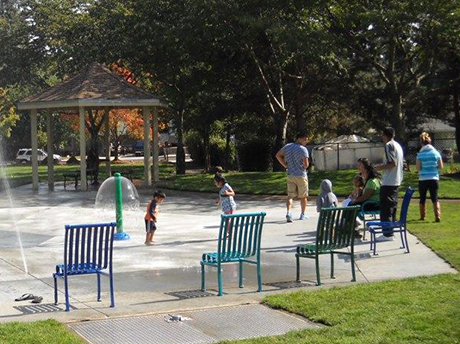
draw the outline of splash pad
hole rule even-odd
[[[130,180],[120,175],[120,173],[115,173],[115,175],[105,180],[99,189],[96,197],[95,206],[96,208],[107,211],[115,210],[117,226],[117,232],[114,237],[115,240],[129,240],[130,236],[124,232],[123,215],[123,208],[131,211],[135,211],[139,209],[139,196],[136,188]]]

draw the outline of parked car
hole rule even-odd
[[[16,160],[21,163],[31,163],[32,149],[19,149],[16,156]],[[44,151],[40,149],[37,150],[38,157],[38,161],[41,162],[45,160],[47,158],[48,154]],[[61,156],[57,154],[53,154],[53,160],[56,164],[57,163],[61,161]]]

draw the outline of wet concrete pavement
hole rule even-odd
[[[145,236],[143,218],[145,207],[151,196],[152,189],[139,189],[141,205],[138,211],[125,212],[125,230],[132,238],[128,241],[115,243],[114,254],[116,308],[108,307],[108,283],[102,276],[103,302],[96,302],[96,280],[95,276],[75,277],[70,279],[71,304],[76,308],[71,312],[63,312],[63,305],[53,306],[52,274],[56,264],[63,262],[64,224],[95,223],[115,220],[114,213],[94,209],[95,191],[82,192],[71,190],[65,191],[59,183],[55,192],[48,192],[45,185],[41,183],[39,193],[33,194],[29,185],[13,189],[14,205],[11,209],[3,193],[0,200],[0,321],[29,321],[47,318],[54,318],[64,322],[162,312],[258,302],[270,292],[280,292],[297,288],[316,289],[314,260],[301,260],[302,284],[295,283],[295,245],[314,241],[317,216],[313,203],[308,206],[309,220],[285,223],[284,197],[237,195],[238,212],[267,211],[262,242],[262,253],[264,293],[258,293],[254,267],[248,266],[245,270],[245,289],[238,288],[237,265],[224,266],[224,297],[216,297],[216,271],[210,268],[207,274],[208,294],[198,292],[200,284],[200,270],[199,261],[202,253],[216,250],[221,209],[214,205],[216,194],[179,192],[175,191],[167,192],[167,199],[161,206],[154,246],[143,245]],[[409,241],[411,253],[406,255],[400,247],[400,240],[378,244],[378,256],[371,256],[368,241],[357,240],[355,245],[357,280],[363,283],[387,279],[455,272],[451,267],[411,235]],[[320,263],[324,287],[348,285],[351,278],[350,263],[347,255],[336,258],[336,280],[329,279],[329,257],[324,257]],[[15,298],[25,293],[30,293],[43,296],[44,300],[40,306],[31,305],[30,301],[14,302]],[[28,271],[26,275],[15,228],[20,230]],[[298,216],[299,207],[296,203],[293,214]]]

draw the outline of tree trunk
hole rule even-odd
[[[233,112],[230,116],[229,124],[227,125],[226,138],[226,142],[224,159],[223,163],[225,172],[228,172],[229,169],[231,149],[230,143],[231,137],[231,132],[233,121]]]
[[[286,141],[287,128],[289,115],[288,111],[275,115],[275,141],[273,149],[271,156],[273,163],[273,171],[285,171],[284,167],[280,164],[275,157],[276,153],[285,145]]]
[[[205,172],[209,172],[211,165],[210,145],[209,130],[209,125],[204,123],[203,132],[204,154],[205,156]]]
[[[94,178],[92,186],[93,185],[99,185],[98,181],[99,165],[99,155],[98,136],[98,132],[97,130],[93,125],[90,131],[90,148],[88,153],[87,162],[87,168],[95,171],[94,174]]]
[[[460,84],[455,84],[453,88],[453,110],[454,114],[455,132],[455,138],[457,147],[457,151],[460,152],[460,98]]]
[[[399,141],[406,142],[405,127],[403,119],[402,106],[402,95],[394,93],[391,100],[392,102],[391,124],[395,130],[395,136]]]
[[[119,144],[118,139],[115,144],[114,151],[115,149],[114,156],[114,161],[118,161],[119,160],[119,156],[118,149],[120,146],[120,142]]]
[[[185,174],[186,169],[185,162],[184,137],[183,139],[183,128],[184,114],[183,110],[181,110],[176,113],[177,119],[177,138],[178,144],[177,142],[176,163],[176,174]]]

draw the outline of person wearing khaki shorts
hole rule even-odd
[[[294,197],[299,199],[301,208],[300,220],[303,220],[309,217],[305,214],[308,194],[308,182],[307,171],[309,164],[309,156],[308,151],[305,146],[307,142],[307,135],[303,132],[299,132],[296,136],[296,141],[288,144],[277,152],[276,157],[282,166],[286,168],[288,174],[287,181],[287,199],[286,204],[287,212],[286,216],[287,222],[293,222],[291,210]]]
[[[291,199],[297,198],[300,199],[307,199],[309,190],[308,177],[292,176],[288,176],[287,179],[287,183],[288,197]]]

